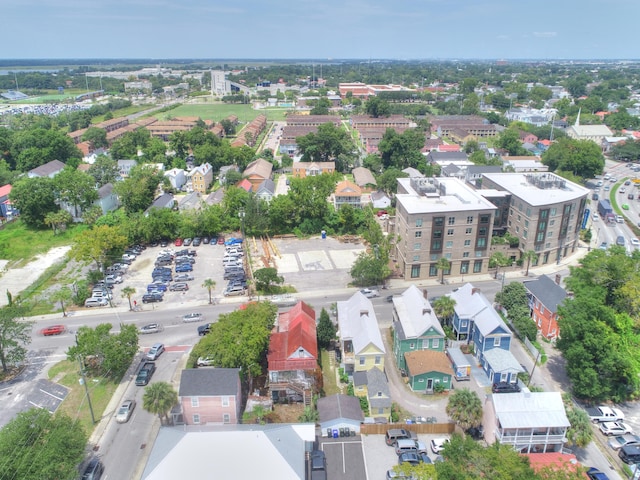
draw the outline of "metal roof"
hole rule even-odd
[[[497,419],[502,429],[514,429],[518,428],[525,429],[559,427],[570,427],[560,392],[521,392],[519,393],[492,394],[492,400]]]

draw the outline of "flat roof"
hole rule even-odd
[[[445,177],[434,178],[416,179],[432,182],[437,186],[438,192],[440,186],[444,187],[445,194],[437,194],[425,196],[414,190],[411,184],[411,178],[399,178],[398,181],[408,193],[404,194],[397,194],[396,199],[405,209],[410,214],[429,213],[482,210],[497,210],[496,206],[470,187],[457,178]]]
[[[585,197],[589,194],[589,190],[583,187],[550,172],[524,172],[522,173],[484,173],[483,176],[532,206],[540,206],[570,201]]]

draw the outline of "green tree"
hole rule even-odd
[[[63,315],[65,318],[67,315],[65,308],[65,304],[68,304],[72,298],[72,293],[68,286],[63,286],[57,290],[52,294],[51,299],[55,302],[59,302]]]
[[[436,263],[435,265],[436,269],[440,271],[440,283],[444,285],[444,278],[445,272],[449,272],[451,267],[451,264],[449,260],[444,257],[441,257]]]
[[[358,286],[363,286],[379,284],[383,282],[383,280],[389,276],[391,272],[386,258],[377,256],[373,253],[362,252],[355,261],[350,272],[354,284]]]
[[[322,97],[317,100],[313,106],[312,110],[310,112],[311,115],[329,115],[329,109],[332,105],[330,100],[326,97]]]
[[[117,162],[106,155],[99,155],[89,169],[87,173],[93,177],[97,185],[101,187],[109,183],[115,184],[119,174],[118,166]]]
[[[510,263],[510,259],[504,254],[502,252],[496,251],[491,256],[489,260],[489,268],[494,268],[496,269],[495,273],[494,278],[498,279],[499,269],[502,267],[507,267]]]
[[[321,162],[330,161],[335,159],[342,154],[350,156],[354,153],[354,146],[347,131],[340,127],[336,127],[333,123],[327,123],[319,125],[316,133],[310,133],[304,136],[298,137],[296,140],[298,148],[302,156],[302,162],[308,162],[312,161]]]
[[[400,170],[410,167],[424,170],[425,161],[421,151],[424,146],[425,138],[424,134],[416,129],[409,129],[402,133],[397,133],[394,129],[388,128],[379,143],[378,147],[384,168],[394,167]]]
[[[133,311],[133,309],[131,301],[131,297],[136,293],[136,289],[130,286],[126,286],[122,289],[121,294],[122,298],[127,298],[129,305],[130,312],[132,309]]]
[[[520,142],[519,133],[517,129],[512,128],[508,128],[501,132],[495,142],[495,145],[500,148],[505,149],[509,155],[515,156],[520,155],[529,155],[529,152],[522,147],[522,143]]]
[[[154,198],[159,184],[163,182],[164,178],[161,173],[151,166],[146,165],[142,165],[133,168],[130,173],[129,177],[115,185],[114,190],[118,195],[124,208],[128,213],[141,212],[147,209],[151,204]]]
[[[446,407],[446,411],[450,418],[464,430],[477,426],[481,424],[483,412],[481,400],[476,393],[466,388],[461,389],[457,389],[450,396]]]
[[[82,136],[82,140],[90,143],[94,149],[104,148],[108,147],[107,135],[107,131],[102,128],[94,127],[89,127]]]
[[[305,406],[303,413],[299,416],[298,421],[302,423],[316,423],[319,419],[319,415],[318,411],[311,406]]]
[[[70,213],[65,210],[57,210],[59,211],[47,213],[44,218],[44,223],[52,228],[55,236],[59,231],[64,230],[68,224],[72,223],[73,219]]]
[[[79,260],[90,260],[95,262],[98,268],[102,268],[109,259],[114,259],[125,248],[128,243],[128,238],[121,234],[119,227],[111,227],[107,225],[100,225],[84,231],[77,237],[76,242],[71,251],[72,258]]]
[[[434,301],[433,304],[434,311],[439,318],[443,319],[445,324],[450,324],[453,316],[455,312],[456,301],[449,296],[443,295]]]
[[[45,225],[44,220],[47,214],[58,211],[59,207],[56,203],[55,189],[53,180],[47,177],[25,178],[23,177],[14,184],[9,197],[20,213],[21,220],[28,226],[36,228],[40,228]]]
[[[521,258],[525,261],[526,261],[526,271],[525,276],[529,276],[529,270],[531,262],[537,262],[538,258],[538,254],[534,251],[532,250],[528,250],[523,253]]]
[[[570,423],[570,427],[567,431],[566,436],[571,446],[572,445],[581,448],[586,448],[593,438],[593,431],[590,418],[585,410],[569,405],[566,409],[567,417]]]
[[[71,361],[75,361],[79,358],[83,359],[85,367],[93,376],[106,376],[118,382],[125,374],[138,350],[138,328],[132,324],[127,325],[121,324],[119,333],[111,334],[112,324],[106,323],[93,328],[82,326],[77,330],[76,339],[77,344],[69,348],[67,352],[67,358]]]
[[[391,109],[389,103],[385,100],[383,100],[376,96],[373,96],[366,101],[364,107],[366,113],[371,116],[375,118],[383,117],[387,117],[391,114]]]
[[[18,414],[0,430],[0,478],[5,479],[38,480],[46,478],[71,480],[77,478],[79,465],[84,457],[86,443],[88,439],[80,424],[65,414],[59,412],[54,415],[44,408],[32,408]]]
[[[23,362],[26,358],[27,350],[26,346],[31,342],[31,330],[34,322],[21,321],[18,319],[24,316],[24,308],[10,302],[10,304],[0,309],[0,365],[4,373],[8,372],[11,366],[16,366]]]
[[[208,279],[205,279],[202,285],[202,287],[207,289],[209,298],[209,304],[212,304],[212,292],[215,288],[216,284],[216,282],[210,278],[206,278]]]
[[[392,167],[385,170],[381,175],[377,177],[378,188],[382,190],[389,195],[393,195],[397,192],[398,178],[405,178],[409,176],[408,174],[395,167]]]
[[[170,420],[168,415],[170,411],[178,402],[178,394],[169,383],[160,381],[152,383],[146,387],[143,396],[143,408],[150,413],[158,415],[160,419],[161,424],[170,425]]]
[[[320,314],[317,327],[317,336],[318,346],[321,348],[325,348],[329,347],[332,341],[335,340],[337,330],[335,325],[331,320],[329,315],[325,308],[323,308]]]
[[[54,184],[59,196],[59,200],[74,208],[74,217],[78,219],[80,215],[79,210],[88,208],[99,198],[95,186],[95,179],[90,175],[82,171],[75,168],[67,167],[54,177]]]
[[[589,140],[577,140],[567,137],[558,140],[551,145],[542,155],[542,162],[549,167],[550,171],[565,171],[582,178],[591,178],[602,173],[604,166],[604,157],[599,145]]]
[[[277,274],[277,269],[269,267],[259,269],[254,272],[254,278],[257,290],[261,291],[265,293],[271,293],[273,290],[275,285],[282,285],[285,279]]]

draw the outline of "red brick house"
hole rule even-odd
[[[236,368],[210,368],[187,369],[182,371],[179,390],[179,407],[183,423],[189,425],[204,425],[238,424],[241,417],[240,412],[242,401],[240,375],[240,370]]]
[[[268,353],[269,387],[274,401],[285,399],[290,400],[301,400],[308,404],[310,403],[315,383],[315,372],[317,368],[318,352],[316,330],[315,311],[308,305],[300,300],[291,310],[279,314],[271,335]]]
[[[538,137],[530,132],[522,131],[523,130],[519,131],[519,138],[522,143],[530,143],[535,145],[538,141]]]
[[[529,305],[531,309],[531,315],[538,329],[543,337],[550,340],[556,339],[559,335],[559,330],[557,321],[558,317],[557,312],[558,306],[563,302],[567,295],[567,292],[546,275],[541,275],[538,279],[531,281],[524,282],[529,300]]]

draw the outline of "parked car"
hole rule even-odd
[[[441,452],[444,447],[445,444],[449,442],[449,438],[437,438],[431,440],[430,444],[432,452],[437,454]]]
[[[188,313],[190,314],[185,314],[182,318],[185,323],[195,322],[199,322],[205,319],[202,313]]]
[[[165,348],[163,343],[155,343],[149,350],[146,354],[146,358],[150,360],[155,360],[164,352]]]
[[[379,293],[377,289],[365,288],[360,290],[360,294],[361,292],[365,297],[370,298],[378,297]]]
[[[406,452],[399,455],[398,460],[398,464],[406,463],[410,463],[412,465],[418,465],[422,462],[420,458],[416,452]]]
[[[169,242],[165,239],[164,239],[160,241],[159,244],[160,247],[163,248],[167,247]]]
[[[157,293],[152,293],[154,294],[146,294],[142,296],[142,302],[145,303],[150,303],[159,302],[163,301],[163,297],[162,295]]]
[[[639,239],[634,237],[635,238],[631,238],[630,241],[631,245],[636,248],[640,247],[640,241]]]
[[[112,283],[119,284],[123,282],[123,280],[121,276],[116,274],[110,274],[106,276],[105,281],[108,285],[108,283]]]
[[[607,475],[596,468],[595,467],[591,467],[586,473],[589,479],[594,480],[609,480],[609,478]]]
[[[175,246],[178,247],[183,245],[183,240],[181,238],[177,238],[174,243]],[[164,246],[166,246],[165,244]]]
[[[158,283],[153,283],[148,285],[147,287],[147,291],[149,294],[153,290],[163,292],[167,290],[167,285],[161,282],[156,282]]]
[[[156,367],[155,362],[151,361],[147,361],[143,363],[138,371],[135,382],[136,386],[143,386],[148,384],[155,371]]]
[[[218,245],[224,245],[225,241],[225,237],[223,236],[219,236],[217,242]]]
[[[598,426],[603,434],[608,436],[630,434],[634,432],[628,425],[621,421],[615,422],[603,422]]]
[[[613,437],[609,440],[608,444],[612,449],[617,450],[625,446],[630,445],[640,445],[640,436],[632,434],[624,434],[622,435]]]
[[[84,469],[82,475],[81,480],[99,480],[102,476],[104,471],[104,467],[101,461],[97,457],[93,457]]]
[[[619,458],[623,461],[628,464],[633,464],[640,463],[640,446],[634,445],[628,445],[619,449],[618,454]]]
[[[199,336],[203,336],[209,333],[211,329],[211,323],[209,323],[202,325],[198,326],[197,331]]]
[[[607,242],[602,242],[599,247],[599,249],[603,250],[607,250],[608,245]]]
[[[189,285],[186,283],[182,282],[178,282],[171,285],[169,288],[170,291],[185,291],[189,290]]]
[[[195,247],[200,246],[202,242],[202,239],[199,237],[194,237],[192,244]]]
[[[515,383],[500,382],[492,385],[492,393],[515,393],[520,392],[520,387]]]
[[[66,329],[67,328],[63,325],[51,325],[53,326],[46,327],[41,330],[42,335],[45,336],[59,335],[65,333]]]
[[[108,301],[107,298],[103,297],[99,298],[91,297],[85,300],[84,306],[88,308],[93,307],[100,307],[108,305]]]
[[[195,280],[193,276],[188,274],[189,273],[181,273],[183,274],[179,274],[173,279],[177,282],[183,282]]]
[[[183,242],[183,245],[186,246],[190,246],[192,243],[192,239],[190,238],[185,238]]]
[[[202,243],[205,244],[209,244],[210,242],[210,237],[206,236],[205,235],[202,239]]]
[[[625,240],[623,236],[617,236],[616,243],[616,245],[621,246],[625,246]]]
[[[212,366],[214,363],[214,358],[210,356],[206,356],[204,357],[200,357],[198,358],[196,363],[198,367],[205,366]]]
[[[246,292],[246,288],[240,285],[228,287],[224,290],[223,294],[226,298],[226,296],[231,296],[244,295]]]
[[[191,256],[186,255],[186,256],[175,257],[175,264],[178,265],[184,263],[188,263],[192,265],[195,264],[196,260]]]
[[[139,328],[139,333],[144,334],[148,334],[157,333],[161,331],[162,329],[159,323],[152,323],[152,324],[148,324],[143,326]]]
[[[184,264],[180,264],[175,267],[175,272],[178,273],[190,272],[194,270],[191,264],[187,263],[182,263]]]
[[[230,237],[230,238],[223,243],[226,245],[232,245],[241,244],[243,243],[243,239],[241,238]]]
[[[621,421],[625,418],[624,414],[620,409],[607,406],[603,404],[603,406],[592,407],[584,409],[592,422],[610,422]]]
[[[116,416],[116,421],[119,423],[126,423],[130,418],[135,408],[136,404],[135,400],[125,400],[122,404],[118,410]]]

